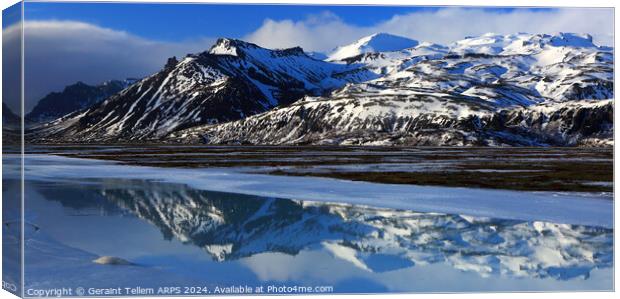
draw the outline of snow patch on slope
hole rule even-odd
[[[364,53],[375,52],[387,52],[400,50],[417,46],[419,42],[415,40],[403,37],[385,33],[379,33],[364,37],[351,44],[334,49],[328,56],[328,60],[338,60],[359,55]]]

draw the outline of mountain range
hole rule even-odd
[[[188,55],[182,59],[170,58],[161,70],[96,103],[30,129],[29,138],[36,142],[157,142],[225,144],[347,144],[370,145],[560,145],[613,145],[613,48],[595,45],[590,35],[568,33],[548,34],[486,34],[461,40],[448,45],[439,45],[381,33],[365,37],[351,44],[339,47],[323,56],[316,53],[308,54],[298,47],[286,49],[268,49],[240,40],[221,38],[208,51]]]
[[[72,112],[88,108],[110,96],[115,94],[137,81],[136,79],[128,79],[124,80],[110,80],[98,85],[90,85],[80,82],[67,86],[60,92],[54,92],[50,93],[37,102],[31,111],[24,116],[26,120],[37,123],[46,122],[59,118]]]

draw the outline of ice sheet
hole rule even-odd
[[[115,162],[72,158],[48,155],[25,155],[26,180],[55,180],[102,179],[108,178],[123,179],[145,179],[186,184],[198,189],[270,197],[330,202],[339,202],[387,208],[412,210],[422,212],[430,212],[533,221],[537,220],[559,223],[613,227],[613,205],[612,194],[605,193],[547,192],[535,192],[449,187],[384,184],[312,177],[297,177],[244,173],[234,169],[198,169],[164,168],[122,165]],[[17,169],[10,169],[5,175],[14,176],[18,174]],[[5,159],[18,159],[18,156],[6,156]]]

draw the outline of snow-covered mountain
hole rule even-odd
[[[356,56],[366,53],[387,52],[400,50],[417,46],[419,43],[418,41],[403,37],[384,33],[379,33],[364,37],[348,45],[338,47],[328,54],[328,60],[333,60],[331,61],[340,60]]]
[[[119,93],[88,109],[74,113],[62,119],[46,125],[43,130],[47,136],[66,136],[76,141],[105,140],[150,140],[159,138],[177,130],[199,125],[232,121],[266,111],[280,105],[290,104],[306,95],[321,95],[348,82],[366,80],[365,75],[349,65],[334,64],[315,59],[305,54],[301,48],[271,50],[238,40],[221,38],[209,51],[188,56],[179,61],[171,57],[163,70],[144,79]]]
[[[452,52],[460,54],[470,53],[477,54],[500,55],[533,55],[540,54],[542,50],[547,50],[551,49],[557,53],[565,53],[570,52],[569,48],[598,48],[602,50],[612,50],[606,47],[597,47],[593,42],[593,38],[588,34],[565,33],[561,32],[553,35],[547,34],[534,34],[520,33],[504,35],[489,33],[476,37],[467,37],[450,45]],[[564,57],[560,55],[545,55],[549,59],[547,63],[560,60]]]
[[[60,92],[54,92],[50,93],[41,99],[37,104],[25,117],[28,121],[37,123],[41,122],[45,122],[59,118],[65,115],[91,106],[117,93],[126,88],[130,85],[136,82],[136,79],[127,79],[123,80],[110,80],[98,85],[90,85],[80,82],[67,86]]]
[[[173,139],[178,141],[189,140],[194,142],[257,144],[341,144],[384,145],[389,144],[412,145],[591,145],[609,144],[613,138],[613,100],[613,78],[613,57],[610,49],[594,45],[589,36],[581,37],[573,34],[545,35],[518,34],[505,36],[489,35],[457,42],[450,47],[422,43],[415,47],[393,52],[369,53],[343,60],[350,65],[358,64],[381,77],[366,82],[346,85],[325,97],[307,97],[297,103],[238,121],[214,126],[197,127],[172,134]]]
[[[40,140],[99,141],[151,140],[188,143],[308,144],[485,145],[600,145],[613,143],[613,48],[596,46],[589,35],[561,33],[553,35],[520,33],[508,35],[487,34],[458,41],[449,45],[441,45],[404,39],[385,34],[374,35],[338,49],[344,58],[333,61],[323,61],[310,57],[300,48],[269,50],[239,40],[221,39],[207,52],[188,56],[179,62],[172,59],[164,69],[93,107],[44,126],[33,135]]]
[[[339,99],[307,99],[285,107],[239,121],[213,126],[197,127],[175,133],[170,137],[178,142],[222,144],[266,144],[305,145],[310,144],[333,145],[408,145],[431,146],[449,145],[458,146],[469,145],[486,146],[505,145],[528,146],[560,145],[564,146],[587,145],[610,145],[613,138],[613,105],[612,100],[571,102],[567,105],[549,105],[543,104],[522,108],[496,110],[488,104],[475,98],[462,98],[440,93],[433,95],[421,93],[417,99],[412,99],[408,96],[381,95],[365,96],[352,95]],[[388,104],[381,100],[383,96],[395,96]]]

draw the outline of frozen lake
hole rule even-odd
[[[290,177],[242,172],[236,169],[193,168],[165,168],[121,165],[115,162],[29,154],[26,159],[26,288],[79,287],[113,288],[118,287],[203,286],[211,292],[216,288],[235,285],[264,286],[308,286],[340,293],[381,292],[407,292],[611,290],[613,286],[613,204],[611,194],[592,192],[541,192],[383,184],[312,177]],[[19,183],[15,168],[6,167],[3,180],[5,192],[18,192]],[[132,263],[128,265],[102,265],[91,262],[101,256],[113,256]],[[11,227],[5,227],[5,243],[11,244]],[[16,156],[7,156],[5,162],[17,162]]]

